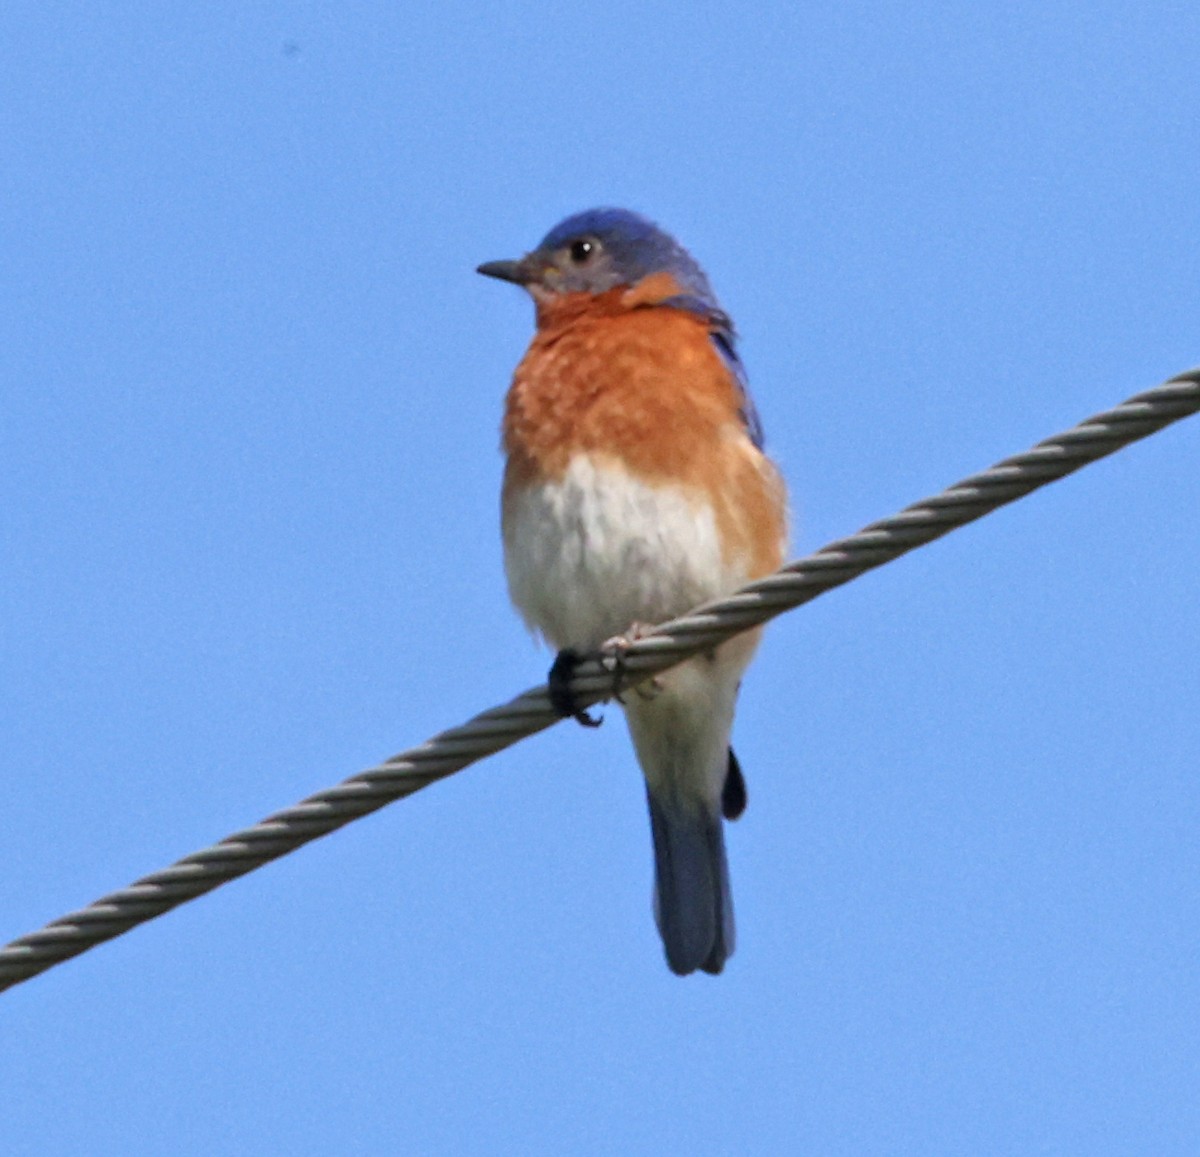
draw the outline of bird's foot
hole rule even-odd
[[[594,728],[601,726],[602,720],[590,714],[584,709],[580,707],[571,686],[572,680],[577,667],[584,661],[584,656],[572,648],[563,648],[557,655],[548,675],[548,688],[551,705],[558,716],[563,718],[570,717],[585,727]]]
[[[622,696],[626,673],[625,660],[626,652],[635,643],[653,632],[652,625],[634,621],[624,634],[612,637],[602,644],[600,650],[600,662],[613,676],[613,696],[621,703],[626,702]],[[645,700],[653,699],[663,690],[663,683],[655,676],[637,685],[634,690],[639,697]]]

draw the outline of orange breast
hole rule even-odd
[[[742,559],[755,577],[775,569],[781,563],[786,519],[783,486],[772,464],[753,446],[739,418],[740,391],[711,340],[707,322],[693,314],[673,308],[639,308],[633,291],[615,290],[598,296],[576,295],[541,311],[539,330],[516,372],[506,403],[502,441],[508,457],[505,489],[560,479],[574,456],[582,454],[611,462],[646,483],[677,486],[697,502],[712,505],[725,554]]]

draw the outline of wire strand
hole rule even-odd
[[[631,685],[814,598],[1199,410],[1200,371],[1198,367],[1154,388],[898,512],[697,610],[661,625],[631,645],[621,662],[624,682]],[[0,948],[0,992],[15,985],[414,792],[557,722],[544,684],[361,773],[262,820]],[[611,696],[614,673],[598,658],[590,658],[579,667],[571,684],[582,707]]]

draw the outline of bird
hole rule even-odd
[[[521,259],[484,262],[477,272],[523,287],[535,302],[535,334],[513,377],[503,408],[501,534],[509,596],[528,627],[559,652],[550,673],[551,700],[558,714],[596,725],[570,695],[570,674],[583,657],[621,648],[651,625],[674,617],[779,568],[787,546],[788,501],[781,473],[764,452],[761,424],[750,395],[734,329],[700,265],[674,237],[638,212],[598,207],[566,217]],[[736,943],[723,820],[740,817],[747,800],[745,780],[729,741],[741,678],[759,642],[762,628],[744,633],[661,674],[652,683],[618,694],[646,784],[655,865],[654,912],[668,966],[675,974],[720,974]]]

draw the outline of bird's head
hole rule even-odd
[[[625,209],[601,208],[578,213],[557,224],[536,248],[518,260],[491,261],[478,266],[479,273],[522,285],[540,304],[565,294],[601,294],[615,288],[637,286],[653,275],[660,275],[663,286],[675,285],[662,295],[687,300],[687,307],[720,310],[705,274],[687,251],[674,238],[643,216]]]

